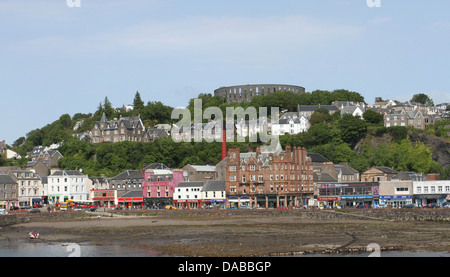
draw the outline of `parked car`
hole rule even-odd
[[[402,207],[404,208],[416,208],[415,204],[407,204]]]
[[[33,208],[40,208],[43,206],[40,204],[35,204],[34,203]]]
[[[0,215],[7,215],[8,213],[9,212],[5,209],[1,208],[0,211]]]
[[[96,207],[92,207],[90,208],[89,209],[90,212],[95,212],[96,211]]]
[[[12,206],[11,205],[10,210],[19,210],[20,208],[16,206]]]
[[[31,209],[31,210],[27,212],[29,213],[40,213],[40,210],[38,209]]]

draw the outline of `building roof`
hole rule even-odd
[[[85,176],[82,173],[76,170],[57,170],[50,175],[53,176]]]
[[[316,153],[307,153],[307,156],[310,157],[312,162],[315,163],[319,163],[330,162],[329,160],[324,157],[320,154]]]
[[[191,182],[179,182],[177,186],[178,187],[203,187],[203,182],[199,181],[193,181]]]
[[[171,168],[170,168],[164,164],[162,163],[154,163],[149,165],[145,167],[144,166],[144,171],[148,169],[164,169],[171,170]]]
[[[225,182],[224,180],[208,180],[204,186],[203,185],[202,191],[225,191],[226,187]]]
[[[315,111],[320,108],[324,108],[330,111],[335,111],[340,110],[334,105],[300,105],[298,108],[299,112],[304,111]]]
[[[216,166],[206,165],[195,165],[187,164],[190,166],[196,170],[196,171],[203,172],[216,172]]]
[[[397,174],[398,172],[390,168],[386,167],[378,166],[374,166],[374,168],[375,168],[383,172],[383,173],[392,174]]]
[[[125,195],[120,196],[120,198],[136,198],[143,197],[143,191],[141,190],[131,190],[124,194]]]
[[[14,179],[9,175],[4,174],[0,174],[0,184],[17,184],[15,180],[14,182]]]

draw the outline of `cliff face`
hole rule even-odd
[[[435,162],[436,161],[445,167],[450,166],[450,141],[445,139],[432,136],[427,134],[415,132],[408,132],[409,139],[413,143],[420,142],[424,144],[430,148],[433,151],[432,158]],[[354,150],[359,154],[361,154],[363,150],[362,148],[365,143],[370,143],[371,146],[375,147],[382,143],[391,144],[393,137],[389,134],[384,134],[380,136],[369,135],[362,138],[360,142],[355,146]]]
[[[408,134],[411,142],[421,142],[428,146],[433,152],[433,156],[432,154],[433,159],[441,164],[445,167],[450,166],[450,142],[444,139],[420,133],[412,132]]]

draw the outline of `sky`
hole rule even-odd
[[[409,101],[414,94],[425,93],[437,104],[450,102],[450,0],[421,1],[417,0],[379,0],[380,6],[370,7],[366,0],[279,0],[275,1],[257,0],[68,0],[80,6],[69,5],[66,0],[0,0],[0,138],[12,145],[15,140],[33,130],[50,124],[64,114],[94,113],[107,96],[115,108],[131,104],[138,90],[144,102],[159,101],[173,107],[182,107],[201,93],[213,93],[218,87],[249,84],[286,84],[303,86],[307,91],[344,89],[359,92],[370,105],[377,98]]]

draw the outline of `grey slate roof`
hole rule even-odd
[[[307,153],[307,156],[310,157],[312,162],[315,163],[319,163],[330,162],[330,161],[321,155],[316,153]]]
[[[74,175],[78,176],[82,176],[84,175],[80,172],[76,170],[57,170],[59,171],[55,171],[51,176],[74,176]]]
[[[340,110],[334,105],[301,105],[298,110],[300,111],[298,112],[305,111],[315,111],[319,108],[324,108],[330,111],[335,111]]]
[[[17,184],[10,175],[2,174],[0,174],[0,184]]]
[[[208,180],[204,186],[203,185],[202,191],[225,191],[226,185],[225,186],[225,181],[221,180]]]
[[[387,167],[375,166],[375,168],[385,173],[390,174],[397,174],[398,172],[392,169]]]
[[[129,191],[120,197],[121,198],[132,198],[143,197],[143,191],[141,190],[133,190]]]
[[[203,187],[203,182],[199,181],[194,181],[192,182],[179,182],[177,186],[178,187]]]

